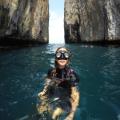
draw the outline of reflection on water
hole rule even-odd
[[[3,120],[17,120],[15,119],[21,120],[38,119],[37,116],[36,106],[37,100],[37,94],[43,87],[44,81],[44,77],[46,74],[49,67],[54,66],[54,53],[59,46],[65,46],[69,48],[72,52],[72,56],[70,64],[80,76],[80,86],[79,84],[81,96],[80,103],[79,107],[76,113],[75,120],[120,120],[120,74],[120,48],[109,47],[91,46],[82,46],[74,44],[69,45],[42,45],[39,47],[27,48],[0,53],[0,101],[1,99],[0,106],[0,119]]]

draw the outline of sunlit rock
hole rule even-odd
[[[65,0],[64,19],[65,20],[64,23],[65,34],[65,38],[66,42],[78,42],[80,38],[80,18],[79,5],[78,0]]]
[[[84,41],[82,42],[99,41],[111,41],[120,40],[120,1],[118,0],[65,0],[65,15],[64,13],[65,19],[64,18],[65,26],[65,38],[66,42],[79,42]]]
[[[0,36],[3,37],[11,37],[18,38],[22,40],[30,40],[39,41],[43,43],[47,43],[48,41],[48,31],[49,15],[48,4],[48,0],[1,0],[0,3]]]
[[[106,15],[107,19],[107,38],[105,39],[112,40],[120,40],[120,1],[118,0],[106,0],[105,3],[105,8],[107,16]]]

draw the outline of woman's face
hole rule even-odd
[[[68,63],[68,59],[62,58],[64,59],[61,58],[59,59],[57,59],[57,63],[59,68],[64,68]],[[62,48],[57,51],[58,52],[63,52],[63,53],[68,51],[64,48]]]

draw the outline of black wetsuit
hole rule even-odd
[[[52,104],[53,109],[55,109],[55,107],[60,107],[66,111],[69,112],[70,108],[71,108],[70,99],[71,91],[71,87],[76,86],[77,86],[78,82],[79,82],[79,78],[77,74],[70,68],[67,67],[63,69],[55,68],[53,68],[48,71],[48,73],[47,77],[51,79],[51,83],[50,84],[53,82],[55,83],[51,85],[48,86],[50,86],[48,90],[48,94],[49,98],[56,98],[56,97],[60,99],[56,102],[54,103],[56,104]]]

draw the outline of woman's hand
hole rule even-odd
[[[40,97],[45,95],[45,91],[41,91],[43,92],[38,93],[39,98]]]
[[[46,95],[48,88],[48,86],[46,85],[43,90],[42,92],[38,93],[38,97],[41,97]]]
[[[46,92],[45,91],[41,91],[43,92],[38,93],[38,97],[42,100],[43,100],[47,99]]]

